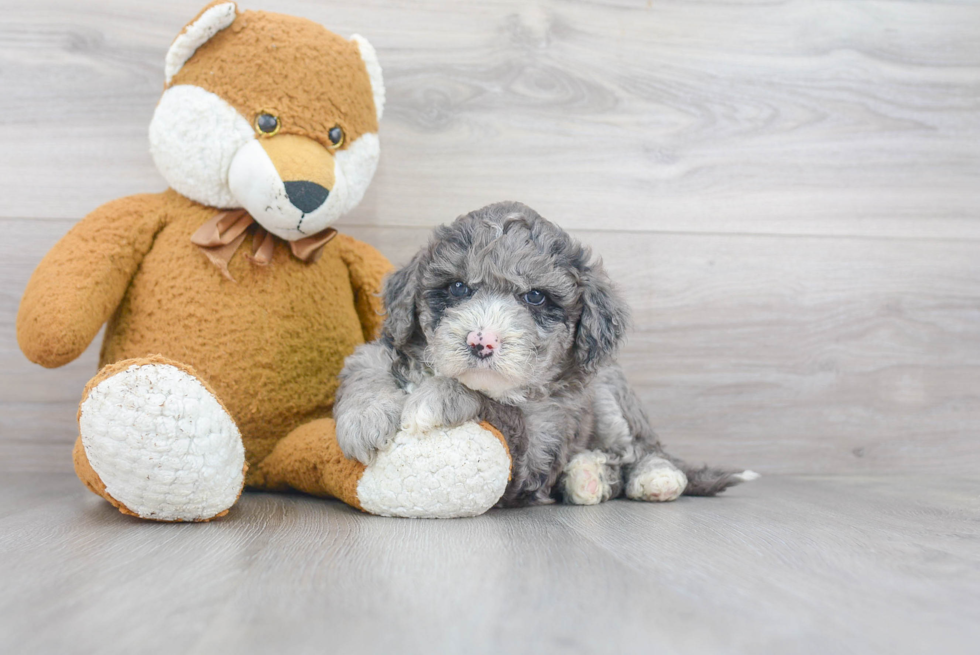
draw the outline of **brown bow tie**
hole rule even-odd
[[[253,234],[252,243],[252,253],[245,256],[255,264],[263,267],[271,262],[277,237],[263,228],[243,209],[220,212],[199,228],[191,237],[191,241],[200,248],[213,264],[218,267],[224,277],[235,282],[228,269],[228,264],[250,230]],[[332,228],[327,228],[311,236],[295,241],[288,241],[292,254],[305,263],[315,263],[321,255],[323,248],[338,232]]]

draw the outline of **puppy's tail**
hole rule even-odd
[[[738,471],[729,469],[716,468],[705,465],[700,467],[694,466],[675,458],[670,458],[673,463],[684,472],[688,480],[688,484],[683,493],[688,496],[714,496],[733,486],[758,479],[761,475],[751,470]]]

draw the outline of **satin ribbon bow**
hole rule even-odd
[[[251,254],[245,254],[255,265],[266,266],[272,261],[277,237],[263,228],[243,209],[219,212],[198,229],[191,237],[191,242],[198,246],[228,281],[236,282],[228,270],[229,262],[250,231],[253,233]],[[296,241],[288,241],[292,254],[305,263],[315,263],[321,255],[323,248],[338,232],[332,228],[327,228],[315,234]]]

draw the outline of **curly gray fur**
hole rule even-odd
[[[636,396],[613,359],[626,334],[630,314],[592,251],[526,206],[512,201],[485,206],[435,230],[427,246],[385,282],[384,296],[388,314],[379,341],[361,346],[346,362],[334,412],[338,440],[345,455],[369,464],[377,450],[402,429],[456,425],[477,418],[488,420],[506,436],[514,463],[513,477],[501,502],[506,505],[553,503],[560,495],[558,481],[569,458],[585,450],[602,451],[605,461],[602,477],[611,481],[605,497],[619,495],[645,458],[669,460],[688,476],[688,495],[713,495],[745,479],[737,471],[691,467],[664,452]],[[489,329],[499,345],[491,356],[477,356],[466,336]],[[540,291],[546,300],[538,305],[527,301],[532,290]],[[467,291],[459,296],[449,288],[459,282]]]

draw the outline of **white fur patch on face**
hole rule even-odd
[[[370,79],[376,111],[377,121],[381,120],[386,99],[386,96],[381,67],[375,50],[371,44],[362,36],[355,34],[349,39],[357,44],[362,59]]]
[[[181,194],[199,203],[220,208],[237,208],[243,206],[228,187],[228,173],[233,160],[242,147],[255,141],[255,134],[251,125],[230,105],[214,93],[193,85],[176,85],[165,91],[154,113],[149,130],[150,152],[158,169],[171,187]]]
[[[173,78],[200,47],[220,31],[228,27],[235,21],[237,8],[234,2],[229,2],[213,6],[207,10],[193,23],[188,26],[173,42],[167,53],[165,61],[165,69],[166,83],[169,84]]]
[[[475,423],[467,423],[455,428],[434,430],[423,435],[399,432],[388,447],[378,453],[376,459],[365,470],[358,484],[357,495],[364,511],[383,516],[418,518],[453,518],[479,515],[493,506],[503,495],[510,475],[511,461],[507,451],[494,435]]]
[[[83,446],[89,462],[104,484],[109,495],[143,518],[167,521],[184,521],[208,519],[233,506],[244,485],[244,448],[236,425],[220,404],[195,377],[173,366],[158,364],[135,365],[104,380],[93,388],[80,407],[79,427]]]
[[[345,149],[336,152],[333,159],[335,183],[324,203],[312,212],[304,213],[290,202],[282,179],[260,143],[254,140],[241,148],[232,161],[227,173],[228,185],[237,202],[248,211],[257,222],[270,232],[286,240],[297,240],[316,233],[326,228],[352,209],[360,202],[376,170],[380,152],[378,136],[370,133],[363,135]]]
[[[428,355],[439,373],[444,376],[455,378],[468,387],[498,400],[518,400],[520,390],[534,374],[534,323],[528,312],[519,306],[516,300],[495,295],[483,298],[477,297],[447,311],[429,341]],[[474,330],[490,330],[497,335],[500,345],[491,357],[479,360],[473,358],[467,344],[467,335]]]
[[[489,369],[467,369],[455,376],[462,384],[473,390],[478,391],[498,400],[509,395],[515,388],[521,386],[521,381],[512,379],[504,375]]]

